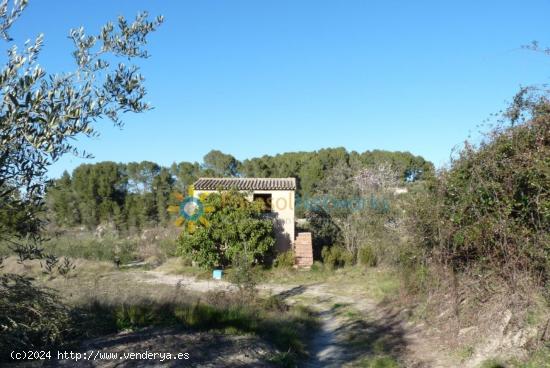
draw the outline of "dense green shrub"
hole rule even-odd
[[[338,246],[333,246],[329,247],[324,247],[322,250],[322,256],[323,262],[325,266],[331,269],[347,266],[353,265],[354,261],[354,258],[352,254],[342,247]]]
[[[178,254],[191,257],[199,266],[204,268],[223,267],[230,265],[236,256],[244,254],[248,259],[250,263],[263,261],[263,257],[271,250],[275,242],[272,220],[263,216],[263,203],[248,201],[244,194],[236,192],[225,192],[221,193],[213,193],[201,199],[203,207],[210,209],[202,214],[202,221],[194,226],[185,226],[178,240]]]
[[[312,232],[313,236],[313,248],[314,258],[317,259],[323,258],[321,252],[324,247],[341,242],[342,236],[341,231],[331,215],[323,208],[319,206],[315,206],[306,212],[307,224],[302,230]]]
[[[491,131],[478,147],[467,144],[453,161],[449,169],[441,173],[438,179],[432,182],[427,192],[419,193],[410,212],[416,240],[437,257],[459,269],[467,268],[473,264],[481,265],[512,276],[518,271],[529,271],[546,281],[550,272],[550,160],[550,105],[544,100],[530,107],[528,121]]]
[[[369,245],[366,245],[359,249],[358,256],[358,260],[361,265],[372,267],[376,266],[378,262],[378,257],[375,252],[373,248]]]
[[[421,248],[412,244],[408,244],[408,246],[402,248],[397,260],[400,272],[400,277],[404,288],[410,292],[425,291],[428,287],[431,281],[430,268],[426,266],[427,256],[423,253]]]
[[[275,267],[286,268],[290,268],[294,266],[295,264],[295,255],[293,251],[289,250],[290,251],[283,252],[278,254],[274,262]]]
[[[311,272],[322,272],[324,269],[324,264],[319,261],[314,261],[310,269]]]

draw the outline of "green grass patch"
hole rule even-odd
[[[130,237],[119,237],[112,234],[108,234],[100,238],[89,232],[68,231],[67,233],[59,235],[51,235],[50,238],[40,244],[46,253],[55,255],[59,257],[64,257],[77,258],[89,260],[113,262],[117,256],[123,264],[139,260],[155,259],[159,261],[163,261],[171,257],[175,257],[176,245],[175,238],[168,237],[151,239],[141,238],[136,236]],[[8,256],[16,254],[10,248],[10,242],[5,240],[0,242],[0,256]]]
[[[308,285],[320,283],[324,283],[330,288],[337,288],[340,290],[343,282],[346,284],[346,293],[366,293],[369,297],[375,301],[381,301],[385,298],[390,298],[398,294],[401,287],[401,280],[398,273],[394,269],[383,267],[371,267],[367,268],[358,266],[346,267],[336,269],[332,269],[325,267],[321,264],[317,264],[315,268],[308,270],[277,268],[258,270],[258,282],[280,284],[292,284]]]
[[[280,352],[273,355],[268,361],[276,365],[276,366],[283,367],[293,368],[297,366],[297,360],[296,355],[291,353],[291,352],[286,351],[288,352]]]
[[[474,347],[470,346],[465,346],[457,351],[458,358],[462,361],[464,361],[472,357],[475,351]]]
[[[537,350],[531,355],[527,361],[523,362],[517,362],[513,367],[522,368],[550,368],[550,344],[546,344],[548,345],[542,347]]]
[[[326,282],[327,286],[331,289],[340,290],[342,283],[346,285],[346,293],[353,295],[365,294],[374,301],[379,302],[387,298],[391,298],[398,294],[401,286],[401,281],[396,271],[390,268],[380,267],[365,268],[356,266],[339,269],[335,271],[327,277]]]
[[[477,367],[480,368],[550,368],[550,344],[541,347],[535,351],[525,360],[512,359],[507,361],[497,358],[491,358],[485,361]]]
[[[374,368],[397,368],[402,367],[395,358],[388,356],[378,356],[372,357],[364,358],[352,366],[355,367]]]

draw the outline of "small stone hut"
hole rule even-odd
[[[236,190],[240,192],[246,193],[249,200],[262,200],[265,204],[265,209],[266,215],[272,218],[275,224],[276,240],[276,252],[283,252],[293,249],[295,234],[295,218],[294,211],[296,182],[296,178],[199,178],[194,184],[194,196],[197,197],[204,193],[209,193],[221,191]]]

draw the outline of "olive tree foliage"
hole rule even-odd
[[[0,234],[16,235],[37,234],[36,211],[41,206],[47,168],[66,153],[89,156],[86,152],[79,152],[72,142],[77,136],[95,137],[98,133],[93,124],[106,117],[117,126],[122,126],[121,114],[128,112],[140,113],[151,108],[144,100],[146,90],[138,66],[124,63],[137,58],[145,58],[149,56],[145,48],[147,38],[163,21],[162,16],[150,21],[146,12],[139,14],[131,23],[121,16],[116,23],[109,22],[96,34],[88,34],[82,27],[70,30],[69,35],[74,47],[72,54],[75,65],[72,71],[52,75],[37,63],[45,38],[41,33],[31,42],[27,41],[20,49],[9,36],[9,29],[22,13],[27,5],[27,0],[4,1],[0,2],[0,36],[7,44],[7,59],[0,73],[0,208],[6,218],[19,213],[19,223],[29,225],[13,229],[0,222]]]
[[[7,44],[7,58],[0,70],[0,240],[10,241],[21,262],[38,258],[45,262],[45,272],[56,270],[64,277],[75,267],[67,257],[62,261],[40,249],[40,228],[39,213],[42,208],[47,168],[64,154],[87,155],[78,151],[70,141],[80,136],[97,136],[94,124],[104,118],[110,119],[116,126],[121,126],[121,114],[128,112],[143,112],[151,107],[143,101],[146,94],[144,79],[135,65],[126,65],[118,60],[149,57],[145,48],[148,35],[162,23],[162,16],[150,21],[146,13],[139,14],[132,23],[119,16],[117,24],[107,23],[98,34],[89,35],[81,28],[71,30],[69,36],[74,46],[73,56],[75,63],[73,71],[59,74],[50,74],[37,63],[45,38],[39,34],[34,41],[25,43],[20,50],[9,35],[10,28],[23,12],[28,0],[1,0],[0,5],[0,36]],[[33,285],[28,277],[7,273],[0,277],[0,303],[2,334],[0,345],[16,350],[45,348],[63,343],[68,316],[66,309],[60,302],[57,294]]]

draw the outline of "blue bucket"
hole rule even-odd
[[[213,270],[213,276],[212,274],[213,279],[217,280],[221,280],[222,278],[223,271],[218,269],[219,270]]]

